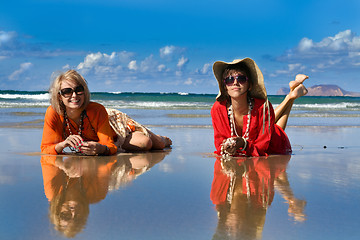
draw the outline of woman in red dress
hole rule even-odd
[[[289,83],[290,88],[290,92],[274,111],[270,102],[268,101],[262,73],[254,61],[249,58],[245,58],[228,63],[220,61],[215,62],[213,66],[213,71],[219,85],[219,93],[211,110],[212,121],[214,130],[214,134],[216,153],[227,156],[265,156],[271,154],[287,154],[291,153],[291,146],[288,138],[284,131],[286,127],[287,122],[294,100],[306,94],[307,90],[302,82],[309,77],[302,74],[298,74],[295,80]]]

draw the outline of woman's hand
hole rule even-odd
[[[232,155],[236,154],[237,150],[244,147],[245,143],[242,137],[236,137],[232,138],[231,137],[232,141],[230,141],[226,140],[224,143],[224,150],[231,155]]]
[[[79,135],[70,135],[62,142],[58,143],[55,147],[56,152],[61,153],[65,147],[71,147],[75,149],[79,149],[83,143],[83,140],[81,136]]]
[[[107,146],[106,146],[94,141],[86,141],[88,142],[84,142],[82,146],[80,147],[81,153],[85,154],[86,155],[93,155],[106,154],[107,152]]]

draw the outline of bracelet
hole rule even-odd
[[[239,148],[240,151],[244,151],[246,149],[247,145],[247,141],[243,136],[242,138],[244,142],[244,146],[241,148]]]
[[[105,146],[106,148],[103,154],[105,155],[109,155],[110,150],[106,144]]]
[[[229,137],[231,138],[224,139],[222,144],[221,145],[221,155],[224,157],[228,156],[232,156],[234,154],[229,153],[225,148],[226,145],[235,146],[236,144],[235,138],[233,137]]]

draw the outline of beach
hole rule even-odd
[[[211,96],[199,96],[195,99],[163,100],[154,101],[134,99],[106,99],[102,96],[94,99],[109,107],[116,107],[150,128],[153,132],[170,137],[174,143],[171,149],[137,154],[122,153],[111,157],[62,156],[58,157],[39,154],[42,135],[42,121],[48,102],[42,97],[44,93],[36,93],[40,100],[25,98],[6,98],[0,95],[0,101],[4,107],[0,108],[0,175],[1,215],[0,239],[134,239],[357,239],[360,234],[358,226],[360,209],[358,205],[360,178],[360,145],[358,139],[360,134],[359,99],[355,99],[323,103],[334,108],[315,109],[316,103],[300,103],[295,108],[286,130],[294,152],[287,157],[279,156],[240,159],[234,168],[239,182],[244,175],[243,184],[251,188],[258,183],[251,176],[262,176],[267,182],[261,190],[268,195],[262,195],[262,206],[257,206],[252,194],[236,194],[230,206],[217,201],[214,170],[219,160],[214,154],[213,132],[210,119]],[[83,205],[83,217],[71,231],[63,230],[71,227],[54,216],[53,206],[64,188],[75,196],[80,193]],[[245,180],[246,176],[250,176],[250,184]],[[250,215],[254,221],[248,221]],[[341,109],[337,107],[347,105]],[[235,193],[242,192],[235,189]]]

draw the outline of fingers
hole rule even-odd
[[[77,135],[71,135],[67,137],[65,141],[65,147],[72,147],[76,149],[80,147],[83,143],[83,140],[81,136]]]
[[[225,148],[228,153],[232,154],[236,153],[236,141],[230,141],[232,142],[228,142],[225,144]]]
[[[240,137],[236,137],[238,138],[233,137],[231,141],[225,141],[224,143],[224,147],[225,151],[231,154],[235,154],[237,151],[239,149],[243,147],[244,147],[244,140]]]
[[[82,146],[80,148],[81,153],[85,154],[86,155],[96,155],[100,153],[102,145],[97,142],[89,141],[87,142],[83,142]]]

